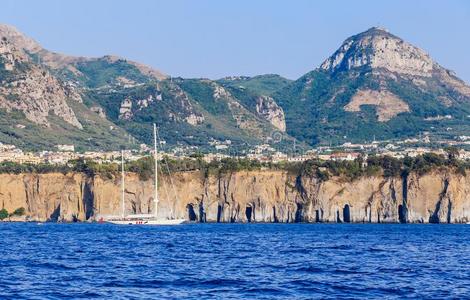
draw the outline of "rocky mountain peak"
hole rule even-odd
[[[372,27],[366,31],[353,36],[345,40],[338,50],[320,66],[321,69],[332,72],[341,71],[348,71],[356,68],[367,67],[374,69],[380,69],[401,75],[412,76],[431,77],[436,65],[429,56],[429,55],[422,50],[406,42],[400,38],[390,33],[385,29],[378,27]]]
[[[390,36],[395,38],[399,38],[389,32],[389,30],[383,27],[375,26],[374,26],[363,32],[356,35],[356,36],[363,35],[370,35],[368,36],[377,35],[381,35]]]
[[[107,55],[97,58],[81,57],[71,56],[50,51],[41,47],[41,45],[31,38],[21,32],[13,26],[4,24],[0,24],[0,39],[5,40],[12,44],[18,50],[25,51],[29,54],[35,54],[38,56],[41,63],[49,68],[57,70],[60,69],[66,69],[78,75],[81,75],[75,65],[78,63],[83,63],[100,61],[104,61],[111,64],[122,61],[137,68],[143,75],[159,80],[167,79],[167,75],[160,71],[146,65],[123,58],[116,55]]]
[[[28,37],[22,33],[13,26],[5,24],[0,24],[0,38],[7,41],[12,44],[19,49],[23,49],[32,53],[40,52],[43,48],[33,39]]]
[[[24,48],[20,48],[14,41],[10,42],[10,37],[0,37],[0,108],[9,112],[16,110],[23,112],[26,118],[34,123],[48,127],[50,126],[48,118],[51,112],[73,126],[81,129],[82,127],[75,114],[67,103],[67,99],[72,99],[81,102],[81,97],[74,89],[66,85],[55,77],[44,67],[31,61]],[[18,37],[21,43],[28,41]]]

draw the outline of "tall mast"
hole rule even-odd
[[[153,125],[154,137],[154,153],[155,173],[154,192],[154,203],[155,207],[154,211],[155,217],[156,219],[158,216],[158,201],[159,203],[158,194],[158,164],[157,145],[157,130],[155,122]]]
[[[124,171],[124,150],[121,150],[121,178],[122,176],[121,183],[122,192],[121,199],[121,215],[123,219],[125,216],[125,205],[124,198],[125,192]]]

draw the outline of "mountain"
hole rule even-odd
[[[153,79],[158,80],[167,78],[167,76],[160,71],[136,62],[130,61],[117,56],[109,55],[97,58],[80,57],[70,56],[50,51],[44,48],[34,40],[26,36],[11,25],[0,24],[0,36],[6,38],[9,42],[29,55],[32,61],[45,66],[49,68],[52,72],[60,77],[71,80],[78,80],[83,83],[92,86],[99,86],[103,84],[124,84],[135,81],[149,81]]]
[[[265,75],[260,75],[252,77],[244,76],[232,76],[223,78],[217,81],[226,87],[230,87],[231,88],[249,92],[253,94],[260,95],[265,95],[269,96],[273,93],[288,85],[292,80],[287,79],[280,76],[276,74],[267,74]]]
[[[379,139],[384,139],[416,136],[421,132],[426,131],[435,136],[453,136],[465,133],[470,129],[470,88],[452,72],[442,67],[431,59],[425,52],[383,29],[374,27],[364,32],[346,39],[337,51],[323,62],[320,67],[308,73],[272,95],[286,113],[287,133],[312,145],[327,143],[331,141],[341,143],[345,141],[371,141],[373,136]]]
[[[172,78],[159,71],[138,63],[110,55],[94,58],[67,56],[44,49],[34,40],[24,35],[12,26],[0,25],[0,36],[2,43],[0,50],[0,113],[4,117],[0,124],[0,141],[28,148],[49,148],[54,145],[64,143],[76,144],[83,149],[116,149],[122,147],[136,147],[140,142],[151,143],[152,122],[158,123],[162,137],[170,147],[179,146],[197,146],[207,149],[213,149],[212,144],[230,140],[233,149],[240,150],[265,142],[278,143],[284,135],[286,142],[293,139],[285,134],[284,112],[269,95],[290,81],[277,75],[265,75],[253,77],[241,77],[237,80],[221,80]]]
[[[58,144],[73,144],[81,150],[100,150],[136,147],[140,143],[151,143],[152,123],[157,123],[162,137],[170,148],[198,146],[201,150],[214,150],[214,144],[230,143],[232,151],[246,150],[254,145],[268,143],[280,150],[290,146],[294,140],[312,146],[333,142],[337,143],[370,141],[374,136],[378,139],[399,138],[413,136],[425,131],[436,137],[451,137],[464,134],[470,129],[470,88],[452,72],[435,63],[425,52],[380,28],[373,28],[347,39],[333,55],[325,60],[318,68],[293,81],[274,74],[226,77],[218,80],[174,78],[150,67],[116,56],[108,55],[96,58],[70,56],[49,51],[11,26],[0,24],[0,142],[14,144],[27,149],[49,149]]]
[[[125,131],[113,127],[113,123],[99,118],[83,104],[83,99],[79,90],[73,83],[63,81],[55,76],[45,65],[36,63],[30,56],[26,49],[39,49],[36,43],[24,37],[20,39],[17,32],[8,27],[0,27],[0,139],[2,143],[14,144],[23,148],[50,149],[55,145],[64,143],[73,144],[87,148],[97,148],[110,149],[112,145],[122,146],[126,141]]]

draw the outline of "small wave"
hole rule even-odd
[[[385,225],[363,225],[360,230],[352,231],[352,227],[327,225],[319,227],[310,226],[262,225],[256,226],[205,224],[161,230],[154,236],[147,227],[123,227],[118,231],[114,226],[81,224],[70,226],[55,224],[36,226],[16,224],[1,224],[6,242],[0,248],[2,259],[2,276],[0,280],[0,298],[95,298],[200,299],[281,299],[366,298],[462,298],[469,293],[467,272],[470,254],[468,227],[409,225],[403,233],[404,227]]]
[[[44,262],[46,263],[40,263],[34,264],[35,266],[36,267],[48,269],[52,269],[57,271],[60,270],[73,270],[77,268],[70,266],[64,264],[48,262]]]
[[[242,280],[230,279],[209,279],[211,280],[206,280],[198,282],[198,285],[209,286],[237,286],[237,287],[246,283],[246,282]]]
[[[350,245],[335,245],[333,246],[327,247],[327,249],[342,250],[351,250],[353,247]]]
[[[390,250],[388,249],[376,247],[370,247],[366,250],[369,252],[389,252]]]
[[[138,288],[153,288],[161,286],[166,286],[171,285],[176,281],[167,280],[149,279],[151,280],[137,279],[133,279],[124,281],[120,280],[115,280],[106,282],[102,285],[103,287],[114,288],[131,288],[129,287]]]
[[[280,288],[266,287],[254,287],[252,288],[244,289],[244,293],[249,294],[254,294],[267,296],[270,295],[274,295],[278,296],[283,295],[289,295],[290,293]]]
[[[336,269],[332,271],[332,273],[337,274],[367,274],[368,272],[358,270],[357,268],[351,268],[349,269]]]
[[[310,273],[320,273],[324,272],[324,270],[320,268],[311,266],[303,266],[305,267],[301,267],[297,269],[296,270],[296,271]]]

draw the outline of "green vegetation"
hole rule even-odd
[[[14,212],[10,213],[4,208],[0,210],[0,220],[3,220],[10,217],[15,216],[24,216],[26,211],[24,207],[21,207],[16,209],[15,208]]]
[[[17,208],[12,214],[12,216],[23,216],[25,213],[25,208],[21,207],[19,208]]]
[[[104,109],[109,120],[135,137],[141,142],[152,143],[152,123],[156,123],[159,128],[161,139],[166,141],[166,146],[185,145],[197,146],[202,150],[208,150],[212,147],[207,143],[213,139],[224,141],[230,139],[234,148],[250,145],[259,142],[258,138],[248,134],[238,127],[230,112],[226,101],[215,101],[212,97],[212,89],[209,84],[203,80],[190,80],[175,79],[162,81],[158,83],[150,83],[132,88],[120,89],[88,90],[86,98],[87,106],[98,105]],[[121,102],[125,99],[132,100],[133,116],[128,120],[119,119],[119,110]],[[197,125],[192,125],[186,122],[186,118],[193,113],[204,116],[204,123]],[[138,101],[144,99],[148,99],[152,97],[153,101],[146,108],[138,109]],[[183,89],[188,89],[184,94]],[[157,97],[163,100],[155,100]]]
[[[136,82],[146,82],[151,81],[149,77],[142,74],[138,68],[123,59],[118,59],[114,61],[104,58],[76,63],[76,68],[85,75],[82,79],[86,85],[92,88],[100,87],[106,85],[110,85],[118,83],[118,77],[123,77]]]
[[[76,146],[76,150],[92,149],[97,150],[115,150],[124,145],[129,147],[125,131],[114,125],[114,130],[109,129],[114,124],[109,121],[101,118],[96,114],[90,111],[81,103],[70,101],[69,103],[84,128],[80,129],[74,127],[55,115],[51,114],[48,118],[51,124],[50,128],[35,124],[27,119],[22,112],[15,110],[8,112],[4,109],[0,109],[0,142],[7,144],[13,144],[22,149],[32,151],[54,149],[57,144],[72,144]],[[24,128],[14,126],[18,124],[25,126]]]
[[[416,136],[421,132],[428,131],[432,136],[452,137],[456,135],[465,135],[470,129],[467,117],[470,113],[470,105],[468,101],[462,101],[456,93],[439,83],[439,79],[433,78],[428,79],[426,90],[421,88],[410,81],[399,77],[395,80],[384,80],[379,76],[375,76],[368,67],[363,67],[352,71],[331,73],[320,70],[310,72],[272,95],[278,104],[284,109],[286,116],[287,132],[292,136],[311,145],[326,144],[341,144],[346,141],[355,142],[371,141],[373,136],[380,140]],[[373,105],[362,105],[360,112],[346,112],[343,107],[348,104],[355,93],[361,89],[368,89],[373,90],[386,89],[397,96],[409,105],[410,112],[401,113],[385,123],[377,121],[376,111],[377,107]],[[426,121],[426,117],[452,115],[452,119]],[[446,105],[442,99],[451,99],[455,101],[455,105]]]
[[[351,181],[363,176],[374,176],[395,177],[406,176],[411,173],[415,173],[419,175],[423,175],[432,171],[444,168],[451,169],[460,174],[466,175],[466,169],[470,169],[470,162],[457,160],[449,153],[448,157],[431,153],[427,153],[416,157],[406,157],[403,159],[399,159],[388,156],[378,157],[380,156],[370,156],[365,163],[363,158],[359,158],[353,161],[326,161],[312,160],[308,161],[302,165],[301,173],[310,176],[314,176],[323,181],[329,180],[331,176],[341,177]]]
[[[0,220],[3,220],[9,217],[9,215],[8,211],[4,208],[0,210]]]
[[[264,75],[260,75],[252,77],[241,77],[236,79],[224,78],[216,81],[226,87],[237,88],[235,89],[243,90],[256,95],[265,95],[269,96],[275,92],[280,90],[288,85],[292,81],[275,74],[268,74]]]
[[[221,117],[227,117],[231,119],[231,113],[228,105],[226,101],[218,101],[213,98],[214,89],[210,81],[206,81],[198,79],[185,79],[178,81],[179,86],[184,90],[204,108],[208,113],[215,114]]]
[[[276,164],[267,162],[263,163],[256,160],[245,159],[227,158],[221,160],[208,163],[203,160],[201,155],[196,154],[193,158],[177,159],[177,160],[164,157],[159,163],[159,172],[166,174],[177,172],[200,171],[207,176],[210,175],[219,175],[232,172],[241,171],[248,171],[264,169],[281,170],[287,170],[291,172],[297,172],[300,168],[300,164],[296,163],[289,163],[285,162]],[[100,164],[95,162],[81,159],[71,161],[66,165],[38,164],[22,164],[6,161],[0,163],[0,173],[16,174],[27,173],[35,173],[39,174],[50,173],[63,173],[76,172],[83,173],[89,176],[93,176],[97,175],[111,179],[118,175],[121,171],[119,163],[104,163]],[[125,172],[132,172],[138,174],[141,180],[147,180],[153,177],[154,171],[154,162],[153,157],[149,156],[135,161],[125,162]]]
[[[232,158],[225,158],[219,161],[205,162],[201,154],[196,154],[189,158],[179,159],[172,159],[165,156],[159,163],[159,173],[166,175],[177,172],[191,172],[196,171],[200,172],[205,176],[218,176],[240,171],[271,170],[285,170],[294,176],[298,175],[316,177],[322,181],[326,181],[333,177],[341,178],[351,181],[364,176],[374,176],[395,177],[406,176],[411,173],[423,175],[434,170],[449,169],[466,176],[466,170],[470,168],[470,162],[456,159],[455,154],[455,149],[449,148],[447,157],[431,153],[415,157],[407,157],[399,159],[388,156],[369,156],[366,161],[361,157],[353,161],[332,161],[310,160],[302,163],[296,162],[282,162],[278,163],[260,162],[256,160]],[[69,172],[79,172],[91,176],[100,176],[111,180],[120,174],[121,169],[119,163],[105,163],[101,164],[91,161],[79,159],[70,162],[66,165],[57,165],[41,164],[37,165],[0,162],[0,173],[18,174],[23,173],[50,173],[57,172],[65,174]],[[125,171],[138,174],[141,180],[148,180],[154,177],[154,162],[153,157],[149,156],[135,161],[125,162]]]
[[[60,68],[40,68],[40,56],[46,53],[28,53],[30,60],[16,60],[14,70],[5,70],[6,57],[0,56],[0,76],[4,87],[25,75],[43,76],[48,72],[68,83],[67,88],[76,85],[83,98],[83,103],[71,100],[67,102],[84,128],[75,128],[51,112],[48,117],[51,127],[41,126],[27,120],[22,112],[0,109],[0,141],[17,146],[25,150],[42,150],[49,149],[58,144],[74,144],[78,150],[115,150],[123,147],[136,148],[139,143],[151,143],[151,123],[158,123],[162,137],[169,147],[197,146],[202,151],[215,150],[208,143],[213,140],[232,140],[231,150],[246,150],[256,144],[268,142],[276,128],[258,115],[256,103],[261,95],[272,97],[285,113],[287,131],[281,143],[274,145],[279,149],[294,139],[306,146],[363,142],[370,141],[374,136],[379,140],[413,137],[424,131],[437,138],[453,138],[470,132],[470,102],[467,94],[447,80],[449,75],[443,75],[437,72],[428,78],[412,78],[390,73],[384,69],[365,67],[349,69],[344,63],[335,70],[328,71],[316,69],[293,81],[274,74],[229,77],[216,80],[175,78],[158,80],[142,71],[133,63],[119,58],[108,56],[95,59],[82,59],[61,61]],[[408,104],[410,111],[401,113],[386,122],[378,122],[376,105],[362,105],[357,113],[343,110],[354,94],[361,89],[389,91]],[[358,53],[372,55],[375,50],[370,46],[353,43],[347,55]],[[131,115],[124,120],[119,117],[120,105],[126,98],[132,102]],[[353,37],[351,41],[370,36],[386,36],[393,39],[397,37],[381,31],[369,30]],[[215,85],[223,86],[232,96],[229,100],[213,96]],[[4,93],[5,101],[17,102],[19,95]],[[88,109],[95,106],[103,109],[106,115],[101,117]],[[195,117],[204,117],[204,123],[192,125],[187,122]],[[428,119],[439,115],[453,117],[440,120]],[[125,142],[130,134],[136,139],[136,143]]]

